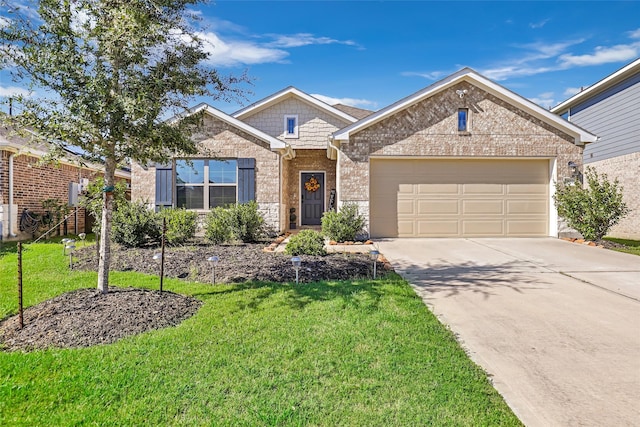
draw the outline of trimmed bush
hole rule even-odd
[[[583,189],[578,181],[573,185],[562,186],[561,184],[556,185],[556,192],[554,198],[558,213],[561,217],[565,218],[569,226],[580,232],[586,240],[601,240],[607,233],[611,227],[615,225],[628,213],[629,209],[623,201],[623,190],[617,179],[612,183],[606,179],[608,175],[604,174],[600,177],[594,169],[588,167],[586,173],[587,187]]]
[[[127,247],[139,247],[152,242],[156,242],[160,239],[161,233],[161,226],[158,221],[158,216],[152,211],[147,208],[143,203],[131,202],[127,202],[119,203],[117,210],[114,211],[111,235],[114,242],[121,244]]]
[[[215,244],[227,243],[236,241],[249,242],[255,242],[260,240],[264,236],[265,230],[264,218],[258,211],[258,204],[254,201],[237,205],[232,205],[226,208],[218,207],[212,210],[206,217],[204,226],[205,230],[205,238]]]
[[[158,213],[160,224],[162,223],[162,219],[166,218],[167,231],[165,236],[166,242],[170,245],[178,245],[186,243],[190,239],[194,237],[197,226],[197,213],[194,211],[190,211],[182,208],[172,209],[163,209]]]
[[[354,241],[358,235],[363,231],[365,223],[364,217],[358,214],[358,208],[356,204],[348,203],[342,206],[338,212],[334,211],[325,212],[321,220],[322,224],[322,233],[330,239],[339,242],[350,241]]]
[[[326,253],[324,246],[324,238],[320,233],[314,230],[301,230],[298,234],[291,236],[285,248],[285,253],[289,255],[325,255]]]

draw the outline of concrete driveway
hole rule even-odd
[[[378,242],[380,250],[409,282],[441,321],[450,327],[474,361],[484,368],[517,416],[528,426],[640,426],[640,257],[548,238],[533,239],[391,239]]]

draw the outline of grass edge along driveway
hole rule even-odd
[[[165,280],[166,290],[195,296],[205,303],[196,315],[176,327],[149,332],[111,344],[82,349],[53,349],[25,354],[0,352],[0,425],[69,425],[86,424],[109,425],[402,425],[521,425],[488,380],[485,373],[466,356],[451,332],[438,322],[404,280],[392,273],[384,279],[300,284],[248,283],[237,285],[211,285]],[[72,289],[95,286],[96,273],[69,272],[59,244],[32,244],[24,255],[25,304],[32,305]],[[16,312],[15,253],[0,257],[0,319]],[[157,277],[118,272],[112,273],[113,285],[157,288]]]

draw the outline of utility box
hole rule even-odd
[[[78,206],[79,202],[80,186],[78,183],[71,182],[70,181],[69,186],[68,205],[74,207]]]

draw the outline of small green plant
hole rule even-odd
[[[347,203],[342,206],[338,212],[334,211],[325,212],[321,220],[322,224],[322,233],[330,239],[338,242],[351,241],[355,240],[358,234],[362,232],[365,224],[365,220],[363,216],[359,215],[357,205],[351,203]]]
[[[556,185],[555,203],[558,210],[558,214],[566,220],[568,225],[581,233],[584,238],[590,240],[601,240],[613,226],[617,224],[629,211],[623,200],[623,190],[617,179],[612,182],[608,181],[606,174],[599,176],[595,170],[591,168],[586,169],[587,188],[583,188],[577,183],[573,185]]]
[[[205,238],[215,244],[227,243],[235,241],[250,242],[255,242],[260,240],[264,236],[265,228],[264,219],[258,211],[258,205],[254,200],[248,203],[236,205],[231,205],[225,208],[217,207],[210,212],[206,217],[204,226],[205,230]]]
[[[301,230],[298,234],[291,236],[285,248],[285,253],[289,255],[325,255],[326,253],[324,246],[324,238],[320,233],[314,230]]]
[[[198,213],[181,208],[176,209],[171,208],[167,209],[162,209],[158,214],[160,223],[164,217],[166,221],[167,230],[165,235],[166,241],[169,245],[180,245],[185,243],[195,235],[197,224],[197,214]]]
[[[142,202],[127,202],[119,204],[117,209],[113,214],[113,221],[111,233],[111,237],[113,241],[128,247],[139,247],[152,242],[157,242],[161,235],[161,226],[155,213],[147,208]]]

